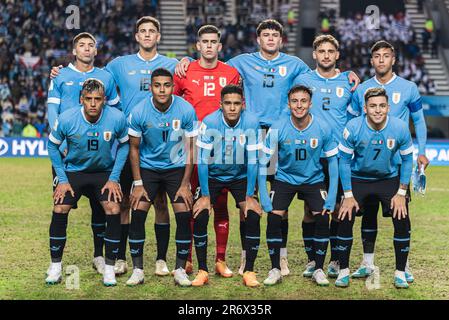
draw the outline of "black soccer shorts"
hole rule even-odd
[[[237,207],[240,202],[244,202],[246,200],[247,184],[247,179],[242,179],[236,180],[229,182],[223,182],[209,177],[209,193],[212,206],[217,199],[219,195],[224,191],[222,190],[228,190],[232,195],[236,201]],[[194,201],[198,200],[199,194],[197,191]],[[201,188],[200,191],[201,193]]]
[[[325,183],[323,182],[312,184],[295,185],[277,180],[275,179],[272,184],[271,193],[270,193],[272,200],[273,211],[287,211],[295,195],[297,194],[299,199],[305,201],[312,212],[322,212],[327,194]]]
[[[151,202],[154,202],[156,196],[160,190],[165,190],[170,198],[171,203],[185,203],[181,196],[175,202],[174,200],[175,196],[181,185],[185,170],[185,166],[180,168],[177,168],[157,171],[155,170],[140,168],[141,175],[144,187],[146,191]],[[142,198],[141,201],[147,202],[146,198]]]
[[[99,201],[107,201],[109,193],[107,189],[102,196],[101,190],[109,179],[110,173],[109,171],[105,172],[66,172],[69,184],[70,184],[75,194],[74,198],[68,191],[63,200],[63,205],[69,205],[74,206],[83,195],[87,197],[94,197]],[[54,187],[55,189],[58,183],[57,181]]]
[[[120,182],[122,193],[127,196],[130,195],[131,190],[133,181],[133,176],[130,161],[128,157],[121,172],[120,177]]]
[[[391,217],[391,211],[390,207],[392,198],[396,195],[400,185],[400,179],[398,175],[397,177],[373,181],[371,180],[367,180],[352,178],[352,191],[355,199],[358,203],[361,209],[357,214],[357,216],[363,215],[363,207],[376,201],[381,203],[383,215],[385,217]],[[408,207],[409,199],[408,192],[406,198],[406,204]]]

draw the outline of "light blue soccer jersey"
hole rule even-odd
[[[182,167],[186,166],[186,158],[185,141],[184,137],[188,138],[197,136],[198,131],[196,127],[197,118],[193,107],[186,101],[180,97],[172,95],[172,102],[169,108],[164,112],[159,111],[153,104],[153,98],[146,98],[136,105],[131,112],[128,118],[129,126],[129,135],[135,137],[141,137],[140,152],[140,167],[145,169],[158,170],[164,170]]]
[[[310,69],[302,60],[297,57],[281,53],[277,57],[272,60],[267,60],[258,52],[247,54],[242,54],[229,60],[227,64],[237,69],[242,77],[247,111],[256,115],[262,126],[270,126],[286,111],[287,105],[287,93],[293,85],[295,79],[298,75],[309,71]]]
[[[259,124],[258,118],[246,110],[242,110],[238,123],[231,128],[225,120],[221,108],[204,118],[199,131],[199,136],[197,142],[199,149],[199,155],[203,164],[208,164],[208,177],[223,182],[228,182],[237,180],[247,178],[248,168],[248,164],[257,164],[257,150],[261,147],[258,142]],[[200,180],[206,181],[204,177],[200,176]]]
[[[113,78],[110,73],[102,69],[94,67],[89,72],[81,72],[71,63],[66,67],[61,69],[58,76],[51,81],[48,92],[48,115],[49,127],[53,128],[58,115],[71,108],[79,108],[80,104],[80,95],[84,81],[89,78],[94,78],[101,81],[105,87],[106,103],[111,106],[117,107],[119,106],[120,98],[117,93],[116,86]]]
[[[385,89],[389,98],[390,111],[389,115],[400,119],[409,124],[410,117],[412,117],[415,127],[419,148],[419,154],[425,154],[425,148],[427,136],[427,132],[423,110],[421,97],[416,84],[394,74],[391,80],[384,84],[380,83],[375,76],[359,85],[353,95],[353,97],[349,111],[354,116],[358,116],[363,114],[364,99],[364,95],[368,89],[373,88],[380,87]]]
[[[339,141],[345,126],[348,120],[347,111],[348,105],[350,105],[352,97],[351,86],[348,76],[349,72],[340,73],[332,78],[323,78],[316,69],[314,70],[296,77],[294,84],[297,85],[303,85],[313,90],[312,101],[312,107],[309,111],[319,119],[323,121],[331,128],[333,137]]]
[[[113,145],[116,140],[121,144],[125,143],[129,140],[126,119],[121,111],[113,107],[105,106],[100,117],[96,123],[92,123],[87,120],[84,114],[83,108],[72,108],[62,113],[58,119],[49,137],[49,150],[50,148],[50,142],[58,147],[65,139],[67,142],[67,155],[64,162],[63,168],[55,164],[61,156],[56,151],[57,160],[52,153],[50,156],[60,182],[67,182],[67,178],[63,172],[76,172],[81,171],[90,172],[113,171],[109,179],[113,181],[118,181],[121,170],[126,160],[127,151],[124,157],[118,155],[115,161],[112,152]],[[120,162],[117,166],[113,163]]]
[[[383,129],[377,131],[370,127],[366,116],[362,116],[349,121],[344,129],[342,142],[339,144],[340,156],[346,160],[350,160],[351,166],[352,177],[367,180],[378,180],[396,177],[399,173],[399,166],[394,160],[395,155],[398,151],[403,160],[407,157],[411,157],[413,150],[413,144],[407,123],[395,117],[388,116],[386,124]],[[351,183],[343,180],[344,173],[340,172],[342,179],[343,190],[347,190]],[[408,181],[400,182],[408,184],[411,174],[411,169],[408,174]]]
[[[309,125],[305,129],[301,131],[293,125],[291,117],[284,117],[272,125],[265,139],[263,149],[266,154],[273,154],[278,147],[278,155],[277,170],[274,179],[294,185],[313,184],[324,181],[324,175],[323,168],[320,162],[321,157],[332,157],[338,155],[338,150],[337,143],[332,134],[332,132],[325,122],[312,115],[312,119]]]
[[[145,98],[149,99],[151,96],[150,87],[151,79],[151,75],[153,71],[159,68],[164,68],[173,73],[178,62],[176,59],[157,54],[153,59],[146,61],[139,53],[117,57],[106,65],[105,70],[111,73],[120,91],[121,101],[121,106],[123,111],[127,117],[135,106]]]

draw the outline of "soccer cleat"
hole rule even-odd
[[[362,262],[362,263],[358,269],[350,276],[353,278],[358,278],[356,279],[362,278],[366,278],[370,276],[374,271],[374,266],[370,266],[368,265],[364,262]]]
[[[264,285],[270,286],[282,282],[282,274],[281,270],[277,269],[278,268],[274,268],[268,272],[268,277],[263,281]]]
[[[100,256],[93,258],[93,268],[100,274],[104,274],[105,268],[105,261],[104,257]]]
[[[337,261],[330,261],[327,271],[329,279],[330,278],[336,278],[338,277],[339,269],[339,262]]]
[[[233,272],[229,269],[225,261],[219,260],[218,260],[215,265],[215,272],[221,276],[225,278],[229,278],[233,276]]]
[[[50,285],[53,285],[61,282],[62,278],[62,263],[51,263],[50,266],[47,271],[46,283]]]
[[[241,260],[239,269],[239,273],[242,277],[244,275],[244,271],[246,263],[246,258],[243,254],[241,257]]]
[[[193,265],[191,261],[186,261],[186,265],[185,270],[186,274],[190,275],[191,274],[193,273]]]
[[[126,285],[129,286],[136,286],[144,283],[144,272],[143,270],[138,268],[134,268],[133,271],[132,275],[130,277],[126,282]]]
[[[247,271],[243,273],[243,284],[248,287],[256,287],[260,286],[260,283],[257,281],[256,277],[256,273],[251,271]]]
[[[311,261],[307,263],[305,271],[303,273],[303,277],[311,278],[315,269],[315,261]]]
[[[169,270],[165,261],[161,259],[156,261],[155,274],[159,276],[165,276],[170,274]]]
[[[347,287],[349,286],[350,278],[349,273],[350,275],[349,268],[345,268],[347,269],[341,269],[339,272],[339,274],[335,284],[336,287],[343,287],[341,288]]]
[[[105,267],[103,277],[103,282],[104,286],[110,287],[111,286],[116,286],[117,284],[116,278],[115,277],[114,266],[110,265],[105,265]]]
[[[409,285],[407,281],[405,276],[405,272],[403,272],[396,270],[395,273],[394,280],[394,284],[396,288],[401,289],[408,289],[409,287]]]
[[[329,285],[329,281],[327,280],[326,275],[322,269],[318,269],[313,272],[312,279],[320,286],[327,286]]]
[[[202,285],[208,284],[208,272],[207,272],[203,270],[199,270],[195,278],[191,283],[192,286],[197,287],[204,286]]]
[[[405,271],[405,276],[407,283],[413,283],[414,281],[414,277],[412,273],[411,272],[410,268],[406,266]]]
[[[115,274],[118,276],[122,275],[127,273],[128,269],[128,265],[126,260],[118,259],[115,264],[114,269]]]
[[[184,269],[180,267],[173,272],[174,280],[175,284],[180,286],[183,287],[187,287],[192,285],[190,284],[192,284],[187,275],[185,269]]]
[[[288,263],[287,256],[281,256],[280,259],[281,274],[282,276],[286,276],[289,275],[290,271],[288,267]]]

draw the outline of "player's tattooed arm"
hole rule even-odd
[[[136,137],[130,136],[130,148],[129,155],[133,178],[134,179],[132,192],[130,197],[131,207],[135,210],[137,210],[140,201],[142,197],[145,197],[149,202],[150,200],[146,191],[143,185],[141,176],[140,171],[140,156],[139,152],[140,141],[140,137]]]

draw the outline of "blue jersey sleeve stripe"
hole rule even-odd
[[[201,148],[208,150],[212,150],[213,146],[213,144],[208,144],[203,142],[199,140],[197,140],[196,145]]]
[[[50,97],[47,99],[47,103],[55,104],[59,105],[61,103],[61,99],[59,98],[54,97]]]
[[[331,157],[338,154],[338,147],[335,147],[335,148],[329,151],[325,151],[324,153],[325,157]]]
[[[49,138],[49,140],[55,144],[59,145],[63,142],[59,140],[54,137],[52,133],[50,133]]]
[[[403,155],[407,155],[413,152],[414,148],[414,147],[412,144],[410,147],[404,150],[400,150],[400,154]]]
[[[142,135],[142,133],[140,132],[138,132],[130,128],[128,130],[128,134],[134,137],[139,137],[139,139]]]
[[[411,112],[416,112],[422,109],[422,102],[420,97],[419,100],[416,101],[409,104],[408,106]]]
[[[347,112],[357,117],[358,116],[361,114],[353,109],[351,103],[349,106],[348,104],[347,111]]]
[[[348,154],[351,154],[351,156],[354,152],[354,150],[345,146],[340,143],[338,147],[339,150]]]

